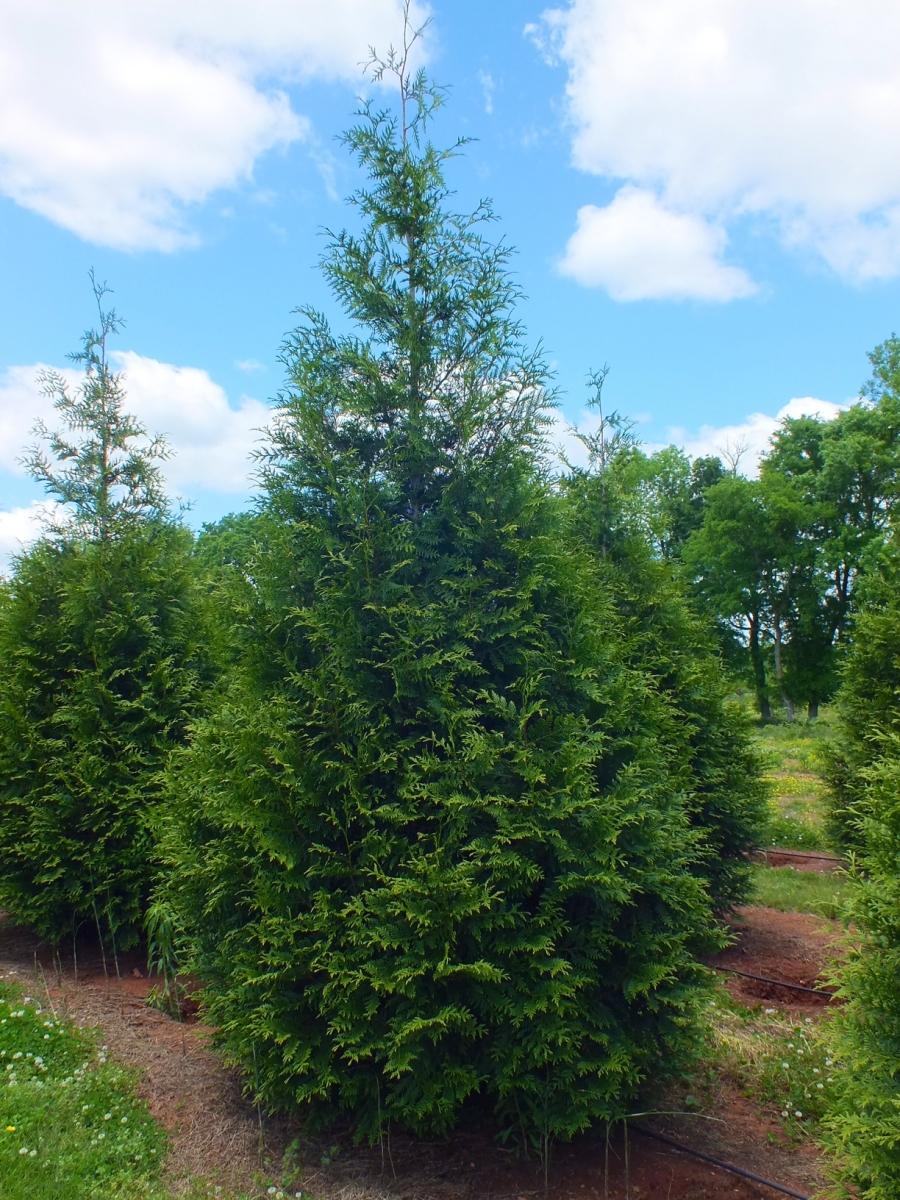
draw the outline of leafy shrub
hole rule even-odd
[[[860,825],[865,847],[857,865],[848,913],[862,934],[862,942],[852,946],[838,978],[845,1003],[835,1018],[835,1047],[845,1064],[838,1101],[829,1117],[831,1147],[837,1157],[841,1177],[862,1200],[893,1200],[900,1191],[900,929],[900,737],[894,732],[879,739],[880,757],[860,774],[865,816]]]
[[[823,752],[828,786],[828,831],[833,845],[842,852],[863,849],[862,824],[867,814],[868,787],[864,773],[879,754],[879,738],[885,729],[900,730],[900,550],[895,540],[870,557],[869,571],[858,587],[862,605],[853,627],[852,649],[845,659],[837,705],[840,720],[836,735]]]

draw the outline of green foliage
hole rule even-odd
[[[726,685],[720,660],[705,624],[696,618],[670,562],[654,553],[641,518],[636,517],[630,475],[634,462],[633,450],[626,445],[617,450],[590,444],[591,462],[588,470],[572,472],[566,482],[566,497],[576,535],[597,557],[606,592],[613,599],[623,624],[625,660],[649,680],[661,702],[660,710],[673,773],[678,774],[695,840],[694,870],[705,883],[716,910],[725,911],[744,900],[750,875],[745,853],[763,840],[767,814],[767,791],[761,777],[761,763],[750,745],[748,721],[737,707],[726,703]]]
[[[203,677],[205,652],[194,602],[189,533],[168,524],[154,523],[105,542],[45,540],[17,560],[14,576],[4,587],[0,611],[0,907],[53,942],[72,935],[75,925],[87,922],[120,947],[136,938],[156,864],[150,816],[161,795],[160,772],[173,745],[181,741]]]
[[[835,1018],[835,1046],[844,1064],[839,1099],[829,1117],[830,1143],[848,1193],[866,1200],[894,1200],[900,1190],[900,929],[900,736],[894,730],[879,737],[875,763],[862,771],[866,815],[859,820],[864,846],[854,874],[849,916],[862,934],[862,941],[852,945],[838,978],[845,1003]]]
[[[78,1200],[110,1195],[143,1196],[155,1194],[154,1182],[165,1151],[165,1138],[150,1116],[146,1104],[135,1096],[135,1075],[107,1059],[106,1048],[98,1048],[94,1037],[55,1017],[6,984],[0,984],[0,1192],[5,1200],[44,1200],[49,1196],[63,1196]]]
[[[85,334],[87,372],[78,398],[61,389],[56,406],[80,441],[58,435],[51,443],[63,464],[58,475],[45,460],[38,473],[67,511],[34,547],[16,559],[12,576],[0,589],[0,906],[52,942],[72,936],[77,926],[88,923],[119,948],[136,940],[156,864],[150,815],[161,795],[160,774],[171,748],[180,741],[209,671],[204,611],[191,558],[192,538],[163,511],[153,454],[132,448],[144,431],[122,412],[121,384],[105,365],[105,339],[113,318],[103,316],[100,334]]]
[[[423,113],[434,99],[421,79],[403,89],[410,124],[367,110],[347,138],[371,181],[354,199],[365,220],[361,234],[335,236],[324,269],[358,332],[338,337],[310,310],[284,350],[288,377],[265,466],[264,535],[255,549],[241,617],[250,632],[233,685],[175,763],[166,898],[179,909],[190,967],[206,984],[205,1001],[220,1042],[266,1106],[306,1109],[318,1122],[347,1113],[358,1135],[379,1138],[393,1123],[418,1131],[448,1129],[476,1096],[511,1128],[540,1141],[572,1135],[598,1117],[617,1116],[645,1079],[689,1050],[701,971],[692,954],[712,936],[706,887],[691,869],[696,850],[685,804],[683,765],[661,691],[627,660],[627,634],[595,557],[572,540],[542,472],[542,436],[551,416],[544,363],[522,345],[505,249],[482,239],[485,205],[469,218],[446,210],[445,154],[420,141]]]
[[[852,649],[843,664],[841,689],[836,702],[840,720],[833,739],[823,752],[828,786],[828,829],[833,844],[841,850],[861,850],[864,845],[862,822],[867,815],[869,791],[866,772],[879,755],[884,734],[900,731],[900,550],[895,536],[888,544],[869,556],[869,566],[860,588],[862,609],[854,624]]]

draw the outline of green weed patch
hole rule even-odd
[[[113,1062],[94,1034],[54,1018],[53,1014],[6,984],[0,983],[0,1195],[5,1200],[44,1200],[55,1196],[75,1200],[114,1195],[146,1198],[156,1193],[154,1185],[166,1149],[165,1136],[152,1119],[145,1103],[136,1097],[134,1074]]]

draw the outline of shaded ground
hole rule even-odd
[[[113,1054],[143,1072],[142,1094],[173,1140],[167,1175],[176,1193],[195,1176],[263,1196],[267,1185],[280,1183],[284,1151],[300,1131],[289,1123],[263,1120],[241,1096],[239,1083],[208,1047],[208,1030],[196,1022],[181,1024],[148,1007],[144,1001],[152,982],[141,974],[144,965],[138,955],[125,956],[107,979],[97,952],[80,947],[77,980],[71,954],[60,958],[40,949],[31,936],[0,917],[0,973],[11,973],[37,995],[48,993],[57,1010],[80,1023],[99,1027]],[[555,1149],[546,1194],[542,1167],[502,1149],[490,1130],[461,1131],[447,1141],[433,1142],[397,1137],[383,1147],[353,1148],[349,1138],[338,1133],[321,1142],[304,1139],[291,1184],[323,1200],[459,1200],[480,1197],[502,1200],[548,1196],[554,1200],[574,1197],[623,1199],[626,1194],[626,1150],[621,1131],[613,1131],[608,1150],[602,1132]],[[689,1145],[807,1193],[822,1179],[814,1150],[777,1145],[779,1130],[730,1080],[720,1080],[710,1091],[713,1121],[692,1116],[647,1119],[647,1123]],[[795,982],[817,980],[836,931],[820,918],[752,907],[742,909],[734,926],[739,940],[716,961]],[[716,1197],[756,1200],[778,1194],[631,1133],[628,1148],[628,1194],[635,1200],[712,1200]],[[728,989],[748,1004],[769,1000],[786,1010],[810,1012],[821,1000],[782,990],[780,995],[759,994],[753,982],[728,976]],[[684,1108],[677,1098],[666,1098],[659,1107]]]

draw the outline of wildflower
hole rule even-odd
[[[15,1132],[16,1127],[12,1125],[7,1125],[6,1128],[6,1132],[10,1133]]]
[[[37,1153],[36,1149],[33,1149],[29,1151],[29,1155],[30,1157],[34,1157],[38,1154]]]
[[[783,1068],[789,1068],[789,1064],[786,1060],[781,1064]]]
[[[23,1156],[28,1154],[28,1149],[27,1147],[23,1147],[19,1149],[19,1153],[22,1157]]]
[[[124,1125],[125,1124],[127,1123],[128,1119],[128,1118],[123,1116],[120,1123]]]
[[[108,1113],[104,1114],[104,1120],[109,1120],[112,1118],[112,1114],[108,1112]]]
[[[801,1110],[795,1110],[794,1115],[798,1118],[802,1118],[803,1114]]]
[[[816,1085],[817,1089],[822,1089],[824,1088],[824,1084],[822,1082],[818,1082]]]

